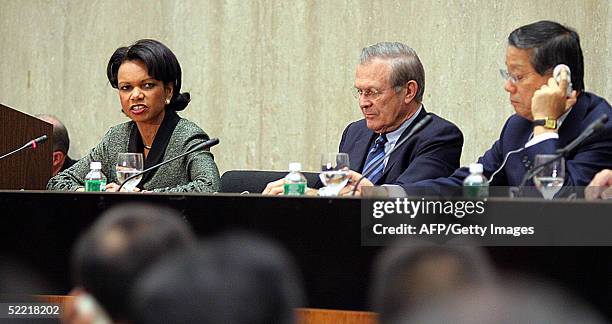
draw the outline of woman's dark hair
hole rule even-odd
[[[557,64],[566,64],[571,69],[571,78],[573,89],[581,91],[584,90],[584,83],[583,79],[584,71],[583,54],[581,49],[579,36],[575,30],[552,21],[539,21],[534,23],[520,27],[513,31],[508,38],[509,45],[522,49],[531,49],[530,57],[530,61],[534,68],[540,75],[544,75],[548,70],[552,70]]]
[[[190,101],[190,96],[188,92],[180,93],[181,85],[181,78],[182,74],[180,65],[175,55],[170,49],[160,42],[152,39],[142,39],[127,47],[121,47],[116,50],[111,57],[108,63],[107,70],[107,76],[110,83],[113,88],[118,88],[118,81],[117,77],[119,68],[122,63],[126,61],[142,61],[146,66],[150,76],[167,84],[172,82],[173,88],[173,93],[170,104],[166,105],[166,108],[178,111],[184,110]]]

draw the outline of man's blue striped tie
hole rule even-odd
[[[378,162],[384,157],[385,153],[385,144],[387,140],[386,136],[382,133],[376,140],[374,145],[369,152],[362,172],[367,172],[369,168]],[[375,184],[382,176],[385,166],[383,162],[375,169],[370,171],[367,177],[371,182]]]

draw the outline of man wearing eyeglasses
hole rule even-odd
[[[463,136],[460,130],[450,122],[426,111],[422,103],[425,84],[425,75],[423,67],[415,51],[405,44],[394,42],[383,42],[363,48],[356,72],[354,94],[357,99],[364,118],[349,125],[344,130],[338,151],[348,153],[351,169],[361,173],[365,171],[370,184],[388,184],[403,185],[426,179],[448,176],[458,167],[463,143]],[[385,155],[400,141],[407,137],[415,125],[428,116],[432,119],[425,127],[415,133],[387,157]],[[283,194],[282,179],[268,184],[263,194]]]
[[[420,60],[414,50],[404,44],[383,42],[363,48],[356,72],[354,93],[359,103],[364,119],[352,123],[344,130],[340,144],[339,151],[348,153],[352,169],[361,172],[366,172],[367,179],[374,184],[407,184],[421,180],[450,175],[459,164],[463,140],[462,132],[452,123],[426,111],[422,103],[425,86],[425,73]],[[429,123],[394,151],[385,162],[376,167],[377,158],[382,158],[402,139],[406,137],[413,127],[428,115],[433,118]]]
[[[483,164],[484,174],[490,181],[491,186],[517,186],[521,184],[526,173],[534,164],[534,159],[537,154],[554,154],[580,135],[588,126],[603,115],[608,115],[612,120],[612,109],[606,100],[594,94],[584,91],[583,72],[584,74],[583,57],[578,34],[573,30],[552,21],[540,21],[517,28],[509,35],[506,56],[506,65],[508,70],[502,70],[502,76],[505,80],[504,88],[516,113],[509,118],[503,128],[500,137],[493,145],[477,162]],[[612,122],[608,122],[600,133],[582,143],[566,157],[566,172],[564,186],[586,186],[598,171],[605,168],[612,168]],[[439,188],[450,186],[460,186],[469,173],[467,168],[459,168],[451,177],[419,182],[403,187],[411,192],[416,188]],[[569,95],[567,90],[570,85],[566,69],[561,71],[559,83],[553,77],[553,70],[559,63],[569,66],[571,73],[571,84],[574,90]],[[360,193],[362,187],[373,184],[363,180],[356,192]],[[359,179],[359,174],[351,174],[352,180]]]

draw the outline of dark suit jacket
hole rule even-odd
[[[577,137],[596,119],[606,113],[612,121],[612,109],[609,103],[602,98],[587,92],[582,92],[579,96],[577,102],[571,110],[559,129],[559,139],[552,139],[546,140],[509,156],[505,165],[492,181],[491,186],[519,186],[527,170],[533,166],[535,154],[554,154],[556,150],[565,146]],[[602,132],[584,142],[566,157],[566,173],[564,186],[586,186],[597,172],[606,168],[612,168],[612,122],[609,121]],[[502,130],[500,137],[493,145],[477,162],[483,164],[484,174],[489,179],[494,171],[501,167],[504,158],[510,151],[522,148],[528,140],[532,132],[533,127],[530,121],[515,114],[508,119]],[[469,175],[468,169],[464,167],[455,171],[451,177],[420,182],[410,187],[419,186],[426,187],[461,186],[463,179]]]
[[[390,156],[385,168],[383,175],[376,184],[391,184],[402,185],[426,179],[430,179],[449,175],[459,166],[463,140],[463,136],[459,128],[450,122],[431,113],[427,113],[424,107],[415,119],[402,134],[398,142],[404,138],[417,123],[427,115],[431,115],[432,121],[421,130],[415,134],[394,152]],[[366,127],[366,120],[362,119],[347,126],[343,133],[339,148],[340,152],[348,153],[351,169],[362,173],[364,165],[368,152],[378,135]]]

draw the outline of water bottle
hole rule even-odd
[[[85,180],[85,191],[90,192],[96,192],[105,191],[106,182],[106,178],[101,171],[101,162],[90,162],[90,172],[86,175]]]
[[[289,164],[289,169],[290,173],[285,176],[284,181],[284,195],[304,195],[306,190],[307,180],[301,172],[301,163],[294,162]]]
[[[463,183],[463,193],[465,198],[475,199],[488,197],[489,193],[489,183],[487,179],[483,174],[483,165],[479,163],[474,163],[469,166],[470,175],[466,177]]]

